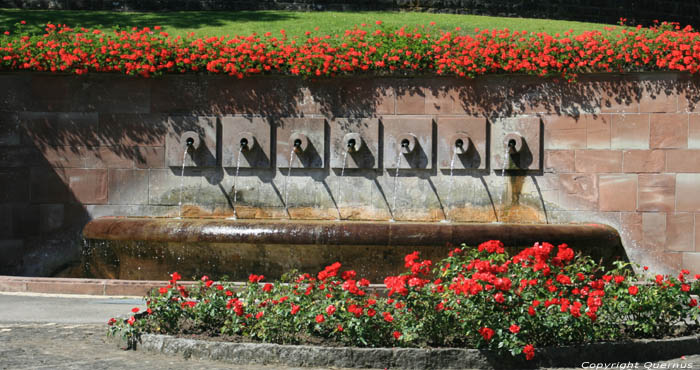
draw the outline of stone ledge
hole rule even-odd
[[[136,280],[102,279],[64,278],[38,277],[21,277],[0,275],[0,292],[13,293],[67,294],[98,296],[127,296],[144,297],[153,289],[159,288],[167,285],[169,281],[153,280]],[[383,284],[371,284],[366,290],[370,293],[386,294],[387,290]],[[227,284],[233,284],[233,290],[237,291],[245,287],[246,282],[220,282]],[[179,285],[187,286],[196,285],[197,281],[178,281]]]
[[[26,277],[6,276],[0,275],[0,292],[37,293],[60,294],[75,294],[105,296],[145,296],[151,289],[161,287],[167,285],[168,281],[142,280],[144,281],[132,280],[100,279],[60,278]],[[191,285],[196,283],[191,281],[182,281],[178,284],[185,285]]]
[[[164,335],[146,334],[142,336],[140,348],[147,351],[169,354],[180,354],[187,358],[193,357],[243,365],[272,365],[316,367],[367,368],[394,368],[413,369],[436,368],[496,368],[567,367],[581,367],[584,362],[601,363],[644,362],[666,360],[686,355],[700,354],[700,335],[668,339],[635,340],[630,342],[610,343],[601,343],[577,346],[550,347],[537,350],[535,360],[529,362],[522,359],[508,359],[486,350],[452,348],[369,348],[280,345],[263,343],[232,343],[185,339]]]

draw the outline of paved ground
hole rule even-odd
[[[154,353],[137,351],[124,351],[118,348],[116,343],[106,337],[106,320],[111,317],[124,315],[133,307],[144,307],[144,302],[136,298],[57,296],[0,293],[0,369],[75,369],[90,370],[113,369],[224,369],[262,370],[277,369],[281,367],[242,366]],[[635,366],[624,366],[629,369],[700,369],[700,355],[654,363],[639,363]],[[623,369],[622,364],[598,364],[597,365]],[[582,368],[593,369],[596,364],[587,364]]]
[[[112,369],[223,369],[264,370],[276,369],[280,367],[245,366],[171,356],[155,353],[136,351],[125,351],[118,348],[117,344],[106,336],[106,322],[109,318],[126,314],[134,307],[144,307],[144,301],[136,298],[53,296],[33,294],[16,294],[0,293],[0,369],[80,369],[89,370]]]

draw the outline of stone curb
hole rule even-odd
[[[150,280],[91,279],[73,278],[51,278],[6,276],[0,275],[0,292],[25,293],[66,294],[101,296],[133,296],[144,297],[153,289],[168,285],[168,281]],[[383,284],[371,284],[366,290],[370,293],[386,294],[387,290]],[[224,282],[234,285],[234,290],[241,289],[245,286],[245,282]],[[197,281],[178,281],[179,285],[189,286],[197,284]]]
[[[280,365],[294,367],[388,368],[416,369],[495,368],[530,368],[539,366],[552,367],[581,367],[584,362],[594,363],[643,362],[665,360],[687,355],[700,354],[700,335],[668,339],[635,340],[630,342],[610,343],[602,343],[579,346],[553,347],[538,349],[535,360],[528,362],[521,358],[507,358],[485,350],[450,348],[427,349],[415,348],[367,348],[282,345],[261,343],[239,343],[217,342],[178,338],[166,335],[143,334],[139,349],[167,354],[179,354],[186,358],[192,357],[218,361],[240,365]]]
[[[146,296],[151,289],[161,287],[167,285],[168,281],[149,281],[102,279],[58,278],[25,277],[7,276],[0,276],[0,292],[33,293],[66,294],[75,294],[99,296]],[[190,285],[196,282],[178,282],[182,285]]]

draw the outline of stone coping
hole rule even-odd
[[[168,281],[142,280],[94,279],[70,278],[28,277],[4,276],[0,275],[0,292],[42,293],[51,294],[68,294],[102,296],[135,296],[142,297],[148,294],[151,289],[167,285]],[[182,281],[178,284],[185,285],[191,285],[196,283],[192,281]]]
[[[167,335],[143,334],[138,349],[172,355],[178,354],[188,358],[193,357],[230,363],[238,365],[271,365],[311,367],[432,369],[467,368],[477,368],[481,369],[502,368],[563,367],[580,368],[586,363],[638,363],[640,367],[647,362],[666,360],[686,355],[700,354],[700,335],[690,336],[668,339],[650,339],[611,343],[600,343],[577,346],[552,347],[537,349],[534,361],[526,361],[521,358],[507,358],[486,350],[451,348],[376,348],[330,347],[299,345],[284,345],[261,343],[240,343],[218,342],[179,338]]]
[[[166,286],[169,281],[153,280],[134,280],[67,278],[37,277],[28,277],[6,276],[0,275],[0,292],[23,293],[62,294],[97,296],[121,296],[144,297],[153,289]],[[383,284],[371,284],[367,291],[374,293],[385,294],[387,290]],[[224,282],[234,285],[234,290],[245,286],[245,282]],[[196,281],[179,281],[178,284],[188,286],[196,284]]]

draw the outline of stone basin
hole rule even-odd
[[[446,256],[449,250],[463,243],[474,247],[485,240],[498,239],[511,249],[529,246],[536,242],[546,241],[555,244],[566,243],[576,250],[608,262],[617,259],[626,259],[618,233],[614,228],[599,224],[510,224],[488,223],[448,223],[288,220],[235,220],[216,218],[161,218],[105,217],[90,221],[82,231],[89,244],[84,257],[84,269],[89,277],[146,280],[166,279],[168,274],[177,271],[186,278],[196,278],[205,274],[215,279],[244,280],[252,273],[265,275],[268,280],[280,278],[285,272],[295,269],[301,272],[315,273],[337,260],[347,269],[353,269],[373,282],[381,282],[384,277],[403,272],[403,255],[419,250],[422,257],[436,261]]]

